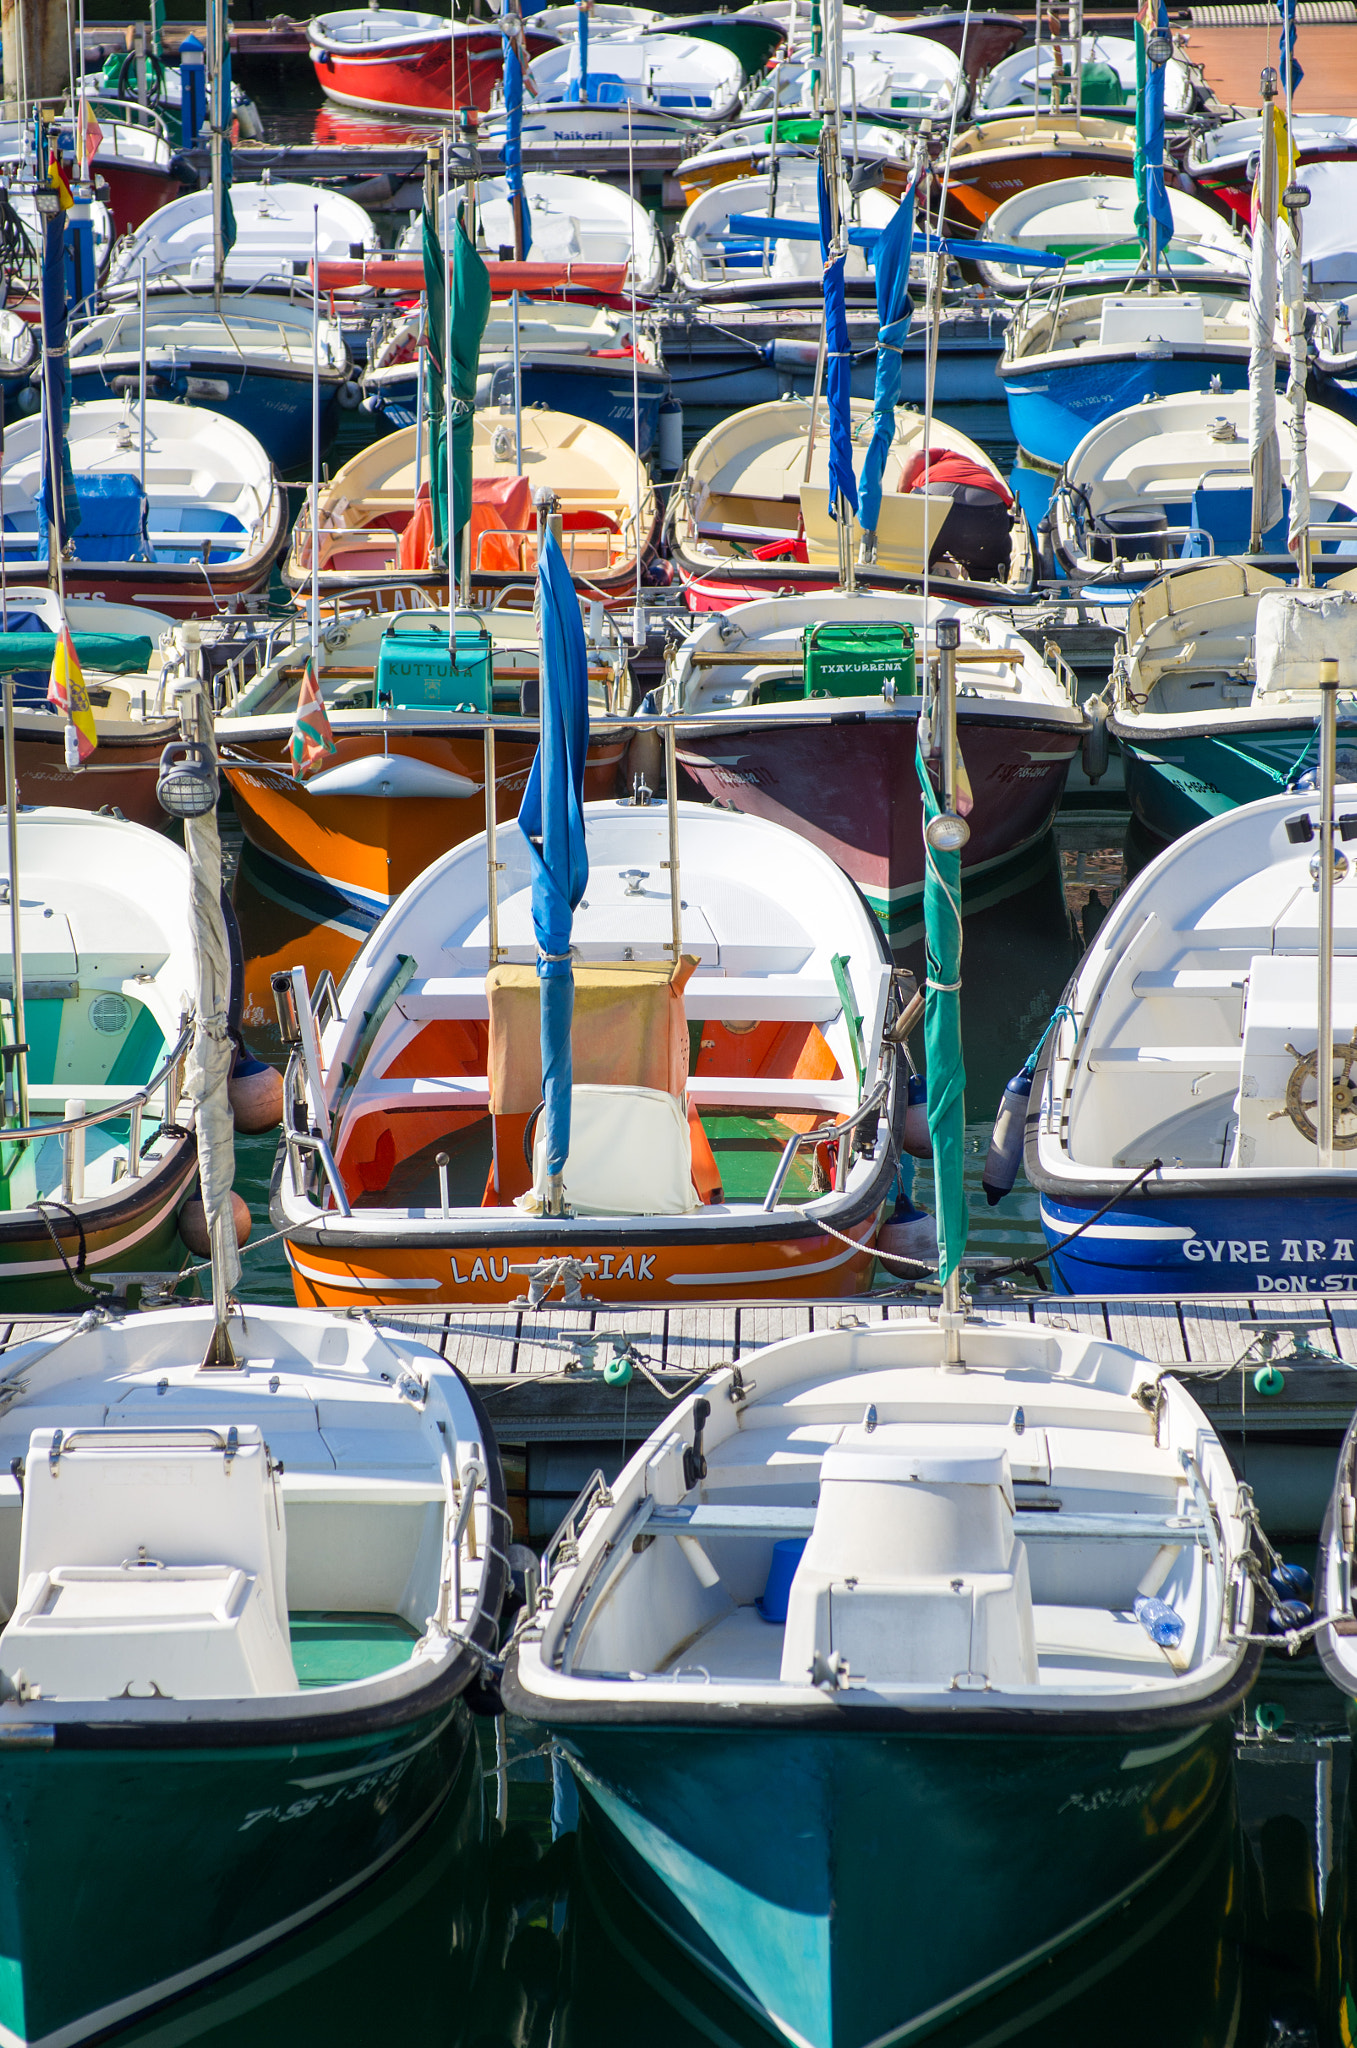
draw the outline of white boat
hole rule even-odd
[[[815,162],[818,144],[809,140],[773,139],[771,113],[752,120],[738,122],[701,141],[696,150],[679,164],[674,174],[689,204],[712,187],[731,179],[767,173],[776,161],[780,179],[782,166]],[[908,131],[859,118],[846,124],[842,138],[842,156],[846,175],[869,170],[881,189],[898,197],[907,187],[911,176],[912,148]]]
[[[0,1725],[9,1765],[0,1827],[9,1936],[0,2020],[9,2039],[82,2044],[221,1977],[359,1892],[442,1815],[473,1858],[482,1841],[482,1784],[472,1712],[494,1710],[483,1680],[506,1587],[507,1511],[498,1454],[484,1409],[450,1362],[410,1337],[372,1325],[234,1304],[224,1322],[231,1362],[204,1366],[215,1332],[211,1307],[174,1307],[129,1317],[88,1317],[0,1354],[5,1407]],[[80,1882],[71,1884],[71,1831],[82,1833]]]
[[[970,101],[970,89],[957,56],[936,41],[906,33],[865,27],[844,29],[843,40],[844,89],[852,95],[843,112],[844,133],[851,138],[853,121],[865,111],[912,123],[926,117],[948,121],[955,105],[963,115]],[[752,115],[771,108],[812,110],[820,70],[806,49],[778,67],[773,79],[749,94],[746,111]]]
[[[1260,152],[1261,118],[1255,114],[1204,128],[1194,135],[1184,158],[1184,168],[1197,184],[1248,225],[1251,219],[1253,169]],[[1290,130],[1300,168],[1327,162],[1347,162],[1357,158],[1357,118],[1295,111]]]
[[[296,281],[307,279],[318,231],[320,261],[350,258],[356,248],[363,257],[376,253],[380,241],[370,217],[356,202],[322,188],[288,182],[269,183],[234,184],[230,194],[238,235],[225,261],[224,282],[236,289],[263,286],[291,290]],[[185,284],[210,284],[213,276],[212,193],[206,189],[186,195],[164,206],[118,247],[110,271],[109,290],[137,290],[144,257],[149,280],[172,275]]]
[[[762,299],[768,292],[822,295],[823,262],[818,230],[817,171],[814,161],[779,162],[775,183],[767,174],[729,180],[704,192],[688,206],[674,231],[673,258],[676,282],[699,300],[714,296]],[[869,190],[853,198],[849,229],[883,232],[897,215],[898,202],[883,191]],[[850,241],[843,274],[849,296],[873,294],[874,250],[860,239]],[[761,238],[749,222],[753,216],[775,217],[778,223],[795,223],[813,231],[807,239]],[[731,226],[732,215],[743,217],[737,229]]]
[[[643,297],[657,294],[663,282],[666,262],[663,242],[652,214],[625,193],[595,178],[576,177],[564,172],[525,172],[523,184],[531,230],[530,262],[623,265],[627,271],[621,290]],[[502,178],[480,180],[475,187],[477,230],[491,256],[514,247],[513,215],[507,184]],[[422,227],[416,218],[405,231],[398,246],[406,254],[417,254],[422,247]],[[447,245],[448,201],[440,201],[439,221]]]
[[[1256,1515],[1212,1427],[1184,1385],[1136,1353],[1070,1329],[971,1317],[950,1337],[924,1316],[841,1327],[746,1352],[679,1403],[605,1490],[597,1476],[576,1502],[544,1559],[545,1595],[515,1630],[502,1686],[507,1707],[570,1763],[593,1841],[669,1938],[778,2040],[819,2048],[921,2039],[1009,1985],[1042,1981],[1052,1958],[1099,1927],[1124,1925],[1124,1909],[1230,1809],[1234,1711],[1260,1667],[1247,1553]]]
[[[615,3],[615,0],[589,0],[588,9],[590,42],[622,30],[648,30],[662,27],[673,18],[657,11]],[[535,26],[560,37],[564,43],[577,35],[579,7],[571,0],[571,4],[548,7],[529,17]]]
[[[1066,291],[1131,278],[1145,265],[1136,225],[1137,190],[1134,180],[1113,175],[1063,179],[1027,187],[1001,203],[990,216],[984,230],[986,241],[1049,252],[1063,260]],[[1167,197],[1173,220],[1173,239],[1160,252],[1161,265],[1179,286],[1230,279],[1246,286],[1249,272],[1249,245],[1242,231],[1222,218],[1218,210],[1190,194],[1169,187]],[[1033,270],[999,258],[983,258],[977,266],[985,283],[1008,293],[1025,293],[1032,283]]]
[[[1071,454],[1051,502],[1052,535],[1062,571],[1081,581],[1110,577],[1131,582],[1155,577],[1169,560],[1246,553],[1249,546],[1252,496],[1248,393],[1176,395],[1124,409],[1091,428]],[[1315,560],[1331,565],[1335,555],[1357,562],[1357,425],[1328,408],[1310,404],[1305,412],[1310,499]],[[1263,540],[1264,551],[1287,564],[1287,492],[1281,521]],[[1147,673],[1139,687],[1155,686]]]
[[[130,395],[73,406],[67,435],[83,523],[70,537],[73,555],[65,570],[65,587],[74,594],[103,595],[112,601],[158,608],[180,618],[214,613],[224,599],[246,595],[265,582],[285,543],[289,519],[285,494],[260,443],[236,423],[202,407],[148,399],[144,422]],[[43,481],[42,422],[36,414],[8,428],[0,486],[9,574],[29,572],[47,559],[47,528],[40,502]]]
[[[272,1193],[275,1227],[285,1230],[297,1299],[312,1304],[507,1302],[560,1285],[609,1303],[859,1294],[870,1282],[877,1225],[895,1177],[894,1121],[905,1113],[904,1057],[887,1032],[897,1004],[887,944],[863,898],[824,851],[774,824],[675,798],[673,819],[642,790],[639,802],[586,801],[588,893],[574,913],[575,991],[571,1145],[564,1172],[569,1214],[543,1213],[540,1030],[529,847],[516,822],[498,828],[497,923],[491,926],[484,834],[445,853],[405,890],[349,968],[341,997],[318,991],[313,1054],[289,1069],[299,1104],[329,1146],[321,1161],[291,1142]]]
[[[622,30],[606,36],[589,36],[587,60],[588,82],[586,106],[595,114],[610,108],[621,120],[624,135],[628,105],[639,111],[664,113],[707,125],[721,125],[737,113],[743,89],[743,74],[737,57],[716,43],[675,34]],[[574,40],[533,57],[528,70],[537,101],[531,112],[525,98],[523,139],[530,137],[530,123],[544,106],[570,102],[580,83],[580,52]]]
[[[1070,68],[1073,51],[1072,44],[1057,37],[1054,49],[1050,40],[1014,52],[994,67],[978,93],[978,108],[986,114],[1034,106],[1039,91],[1043,109],[1051,104],[1053,81],[1064,107],[1072,107],[1074,95]],[[1134,106],[1136,87],[1136,44],[1131,37],[1085,33],[1079,46],[1082,67],[1098,66],[1113,73],[1127,105]],[[1189,114],[1198,103],[1194,67],[1176,54],[1164,68],[1165,113],[1170,116]]]

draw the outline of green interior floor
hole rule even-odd
[[[307,1611],[289,1613],[293,1665],[301,1689],[341,1684],[375,1676],[407,1661],[420,1632],[396,1615]]]
[[[784,1125],[769,1117],[702,1115],[702,1121],[718,1167],[725,1200],[738,1202],[761,1201],[767,1193],[780,1156],[792,1132]],[[790,1202],[805,1200],[809,1195],[813,1161],[809,1149],[797,1153],[783,1190],[782,1200]]]

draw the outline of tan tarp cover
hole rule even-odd
[[[683,1100],[688,1073],[688,1028],[682,992],[698,961],[682,955],[676,968],[668,959],[574,966],[575,993],[572,1038],[573,1082],[577,1085],[607,1085],[663,1091]],[[528,1115],[542,1100],[538,976],[533,965],[503,965],[492,968],[485,979],[489,1011],[488,1081],[491,1113],[498,1115]]]

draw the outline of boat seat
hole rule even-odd
[[[285,1531],[274,1492],[274,1468],[257,1425],[43,1429],[32,1432],[26,1461],[19,1558],[19,1592],[14,1615],[0,1636],[0,1666],[10,1675],[19,1670],[49,1698],[107,1698],[159,1694],[175,1698],[240,1697],[296,1690],[287,1623]]]
[[[686,1109],[669,1091],[629,1087],[574,1085],[571,1092],[571,1143],[562,1176],[566,1199],[577,1214],[620,1216],[688,1214],[699,1205],[693,1181],[693,1159]],[[533,1151],[533,1200],[540,1211],[547,1183],[545,1118],[538,1120]]]
[[[841,1013],[841,1000],[834,982],[793,974],[772,973],[767,975],[695,975],[683,989],[685,1010],[688,1021],[752,1021],[829,1023]],[[474,1021],[488,1018],[489,1008],[483,973],[412,980],[398,1000],[397,1009],[411,1023],[454,1018]]]
[[[921,493],[901,494],[886,492],[882,496],[877,528],[878,559],[896,566],[902,563],[923,566],[926,538],[929,546],[935,549],[950,502]],[[800,488],[801,509],[808,546],[812,552],[838,554],[837,524],[830,516],[828,487],[804,484]]]

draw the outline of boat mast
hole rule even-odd
[[[311,567],[309,613],[309,629],[312,674],[318,693],[320,688],[321,647],[319,579],[320,574],[319,523],[320,455],[319,340],[320,301],[319,296],[319,202],[313,206],[313,281],[312,394]]]
[[[223,81],[225,34],[225,0],[208,0],[206,19],[207,64],[209,92],[209,134],[213,251],[213,309],[220,312],[226,253],[225,238],[223,166],[223,146],[230,109],[223,106]]]
[[[6,815],[8,850],[8,888],[12,965],[12,1026],[18,1129],[25,1130],[29,1125],[26,1026],[24,1006],[18,842],[18,802],[14,721],[14,676],[10,670],[3,675],[4,758],[6,785]],[[7,1071],[4,1095],[9,1095]]]
[[[1327,658],[1320,663],[1321,717],[1320,721],[1319,918],[1317,966],[1317,1162],[1321,1170],[1333,1169],[1334,1075],[1333,1000],[1334,791],[1336,782],[1338,662]]]
[[[1275,71],[1264,69],[1261,79],[1262,114],[1257,199],[1253,229],[1250,302],[1251,345],[1249,371],[1252,419],[1257,422],[1251,437],[1251,521],[1249,553],[1261,553],[1263,535],[1272,522],[1267,516],[1275,482],[1275,367],[1277,170],[1276,139],[1272,107],[1277,84]]]

